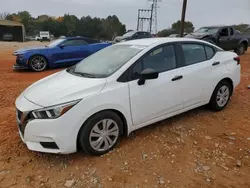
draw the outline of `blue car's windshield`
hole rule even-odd
[[[58,39],[52,42],[48,45],[45,47],[55,47],[64,41],[66,39]]]

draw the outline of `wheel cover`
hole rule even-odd
[[[103,120],[94,125],[94,126],[91,131],[89,137],[89,142],[92,148],[97,151],[105,151],[113,147],[117,140],[119,136],[119,127],[115,121],[111,119],[103,119]]]
[[[240,55],[244,54],[245,50],[245,46],[244,48],[243,46],[239,48],[239,53]]]
[[[216,101],[218,106],[220,107],[224,107],[227,103],[230,97],[230,91],[228,86],[224,85],[218,90],[217,95],[217,101]]]
[[[45,57],[37,56],[33,58],[32,59],[30,64],[32,68],[36,71],[41,71],[45,69],[46,67],[47,62],[46,61],[44,58]]]

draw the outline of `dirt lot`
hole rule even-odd
[[[214,187],[225,188],[250,188],[250,90],[246,88],[250,83],[250,51],[242,57],[242,82],[235,93],[229,106],[223,112],[215,113],[203,108],[197,109],[192,111],[150,126],[136,132],[128,138],[124,138],[118,148],[112,152],[102,157],[90,157],[80,153],[65,156],[59,155],[43,154],[29,151],[19,138],[15,117],[15,110],[14,103],[17,96],[30,84],[58,70],[47,71],[42,73],[20,72],[14,72],[12,68],[15,58],[11,55],[14,49],[32,45],[43,45],[39,43],[28,43],[24,44],[12,43],[0,43],[0,107],[2,111],[0,115],[0,188],[10,187],[15,188],[59,188],[64,187],[66,182],[73,187],[103,187],[126,188],[145,187],[198,188]]]

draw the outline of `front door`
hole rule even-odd
[[[229,50],[230,48],[231,43],[230,39],[229,30],[228,28],[222,28],[219,33],[219,36],[218,41],[219,39],[218,44],[218,46],[222,48],[222,49]]]
[[[88,44],[85,40],[81,39],[72,39],[74,40],[69,40],[64,43],[63,42],[63,47],[58,47],[57,52],[56,54],[55,52],[55,59],[54,63],[56,64],[65,65],[71,65],[79,62],[83,59],[88,55]],[[58,58],[59,57],[61,58]]]
[[[133,122],[136,126],[147,122],[164,116],[172,112],[182,109],[183,105],[183,99],[184,93],[179,92],[181,87],[182,77],[180,76],[180,72],[178,68],[176,55],[175,54],[175,45],[169,44],[164,46],[158,47],[152,50],[136,63],[134,65],[131,69],[132,79],[129,83],[130,93],[130,100],[132,116]],[[158,79],[152,80],[146,80],[145,85],[138,85],[138,74],[143,70],[148,68],[154,69],[160,73]]]

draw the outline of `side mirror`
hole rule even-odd
[[[64,44],[62,44],[58,46],[62,49],[67,46]]]
[[[139,74],[139,78],[138,85],[144,85],[146,80],[148,80],[157,79],[159,75],[159,72],[155,71],[157,70],[151,69],[146,69],[144,70]]]

